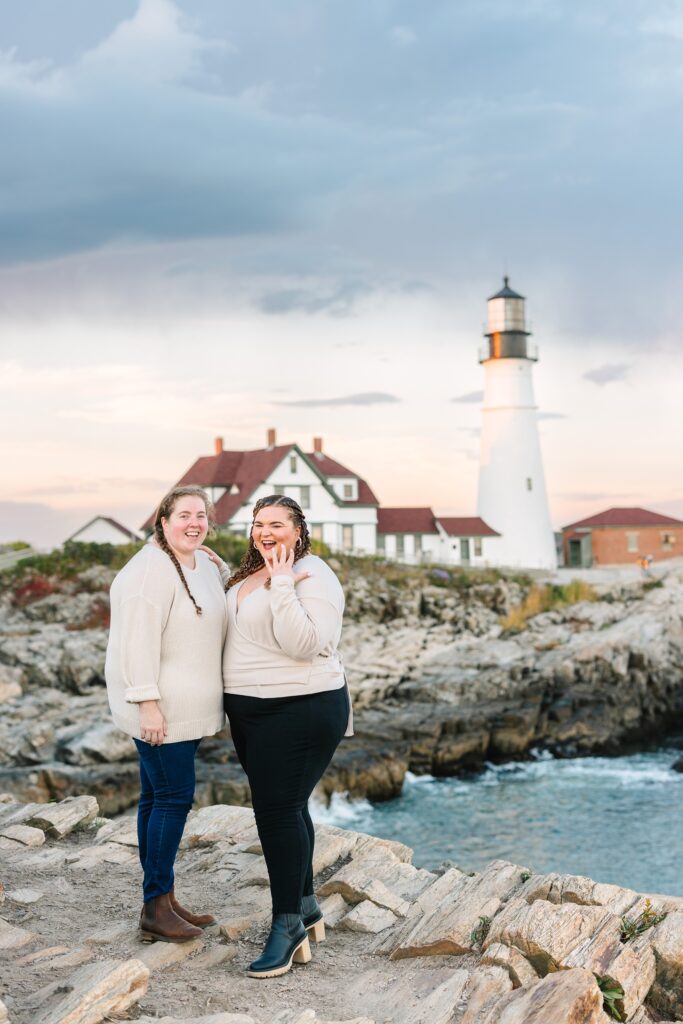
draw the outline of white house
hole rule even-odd
[[[66,540],[83,543],[107,543],[117,545],[129,544],[143,539],[141,535],[134,531],[127,528],[111,517],[103,516],[96,516]]]
[[[433,511],[429,507],[402,508],[378,508],[377,537],[377,553],[389,559],[412,564],[423,562],[442,562],[443,533],[439,529]]]
[[[312,537],[324,541],[332,550],[361,554],[375,554],[378,500],[366,482],[351,470],[324,454],[322,438],[314,438],[312,452],[306,453],[296,444],[277,445],[275,429],[268,430],[266,448],[249,451],[225,451],[222,438],[216,438],[214,455],[199,458],[178,482],[178,486],[194,483],[205,488],[215,506],[217,524],[221,530],[247,537],[251,526],[253,505],[259,498],[274,494],[283,494],[294,498],[304,510]],[[151,528],[151,517],[143,528]]]
[[[410,508],[378,508],[377,553],[391,559],[411,564],[428,563],[483,567],[495,563],[496,553],[495,546],[500,536],[478,517],[437,517],[429,507]]]
[[[445,517],[439,516],[437,522],[444,535],[441,560],[446,563],[465,566],[484,567],[499,564],[498,547],[502,537],[479,517]]]

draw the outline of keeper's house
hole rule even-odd
[[[217,526],[222,531],[248,537],[251,525],[253,504],[260,498],[274,493],[293,497],[304,510],[312,537],[322,541],[333,551],[377,556],[410,564],[431,563],[482,566],[495,562],[495,544],[500,536],[478,517],[437,517],[430,508],[379,508],[378,500],[366,481],[324,452],[322,438],[313,438],[313,451],[305,452],[296,444],[277,445],[275,429],[268,431],[266,448],[248,451],[225,451],[222,438],[216,438],[214,455],[198,458],[176,485],[198,484],[207,491],[215,507]],[[149,531],[154,520],[151,515],[142,528]]]
[[[565,564],[570,567],[589,567],[599,565],[633,564],[639,559],[650,556],[655,562],[683,555],[683,521],[642,508],[611,508],[607,510],[564,527],[562,532]]]
[[[368,484],[356,474],[324,453],[322,438],[313,438],[313,452],[305,452],[296,444],[277,445],[275,430],[269,429],[266,448],[248,451],[225,451],[222,438],[216,438],[214,455],[198,458],[176,485],[198,484],[207,491],[215,507],[217,525],[220,530],[247,537],[251,526],[253,505],[259,498],[274,494],[286,495],[295,499],[304,511],[312,538],[325,542],[332,550],[367,555],[375,554],[378,501]],[[151,516],[143,526],[150,530],[153,521]]]

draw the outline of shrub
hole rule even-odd
[[[57,588],[51,580],[41,575],[32,575],[13,589],[12,598],[12,602],[16,607],[23,608],[55,592]]]
[[[612,979],[607,976],[603,976],[595,974],[596,981],[603,996],[603,1007],[607,1015],[613,1019],[621,1022],[625,1021],[623,1002],[625,993],[622,987]]]
[[[591,585],[579,580],[573,580],[569,584],[563,585],[552,584],[532,586],[521,604],[514,606],[506,616],[499,621],[504,630],[516,632],[523,630],[526,626],[529,619],[537,615],[555,608],[568,606],[583,601],[597,601],[597,595]]]

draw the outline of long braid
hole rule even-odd
[[[292,498],[282,495],[272,495],[259,499],[256,503],[253,510],[253,519],[264,507],[283,507],[287,509],[294,526],[300,528],[300,533],[295,550],[295,561],[298,561],[310,552],[311,546],[310,536],[303,512],[300,507]],[[253,538],[250,533],[248,548],[239,566],[229,580],[226,589],[229,589],[263,567],[266,563],[254,543]],[[264,585],[266,589],[270,589],[271,580],[269,576]]]
[[[155,538],[160,547],[170,558],[178,574],[186,592],[193,604],[197,615],[202,616],[202,609],[197,603],[190,590],[184,573],[175,553],[167,542],[163,528],[162,519],[168,519],[172,512],[178,499],[187,496],[200,497],[204,502],[208,517],[211,521],[213,508],[204,490],[197,486],[176,487],[165,496],[160,504],[155,517],[154,528]]]

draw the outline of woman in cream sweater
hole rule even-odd
[[[262,955],[249,966],[252,977],[273,977],[287,972],[293,960],[306,963],[310,958],[308,930],[319,940],[325,937],[322,914],[314,895],[312,864],[314,833],[307,802],[344,734],[351,734],[351,706],[338,649],[345,600],[337,577],[325,562],[310,553],[310,536],[300,506],[289,497],[276,495],[260,499],[254,507],[249,549],[236,573],[228,580],[228,634],[223,661],[225,705],[237,754],[249,780],[255,817],[271,884],[273,918],[271,931]]]
[[[141,795],[138,811],[139,854],[143,870],[143,906],[139,923],[142,939],[181,942],[196,938],[214,918],[189,912],[175,899],[173,866],[187,816],[192,805],[195,785],[194,757],[202,737],[218,733],[225,723],[221,662],[227,622],[225,594],[218,572],[205,553],[198,550],[207,535],[211,505],[201,487],[176,487],[162,501],[155,518],[154,535],[157,544],[148,544],[120,570],[111,587],[111,623],[105,670],[110,707],[115,724],[134,739],[140,758]]]

